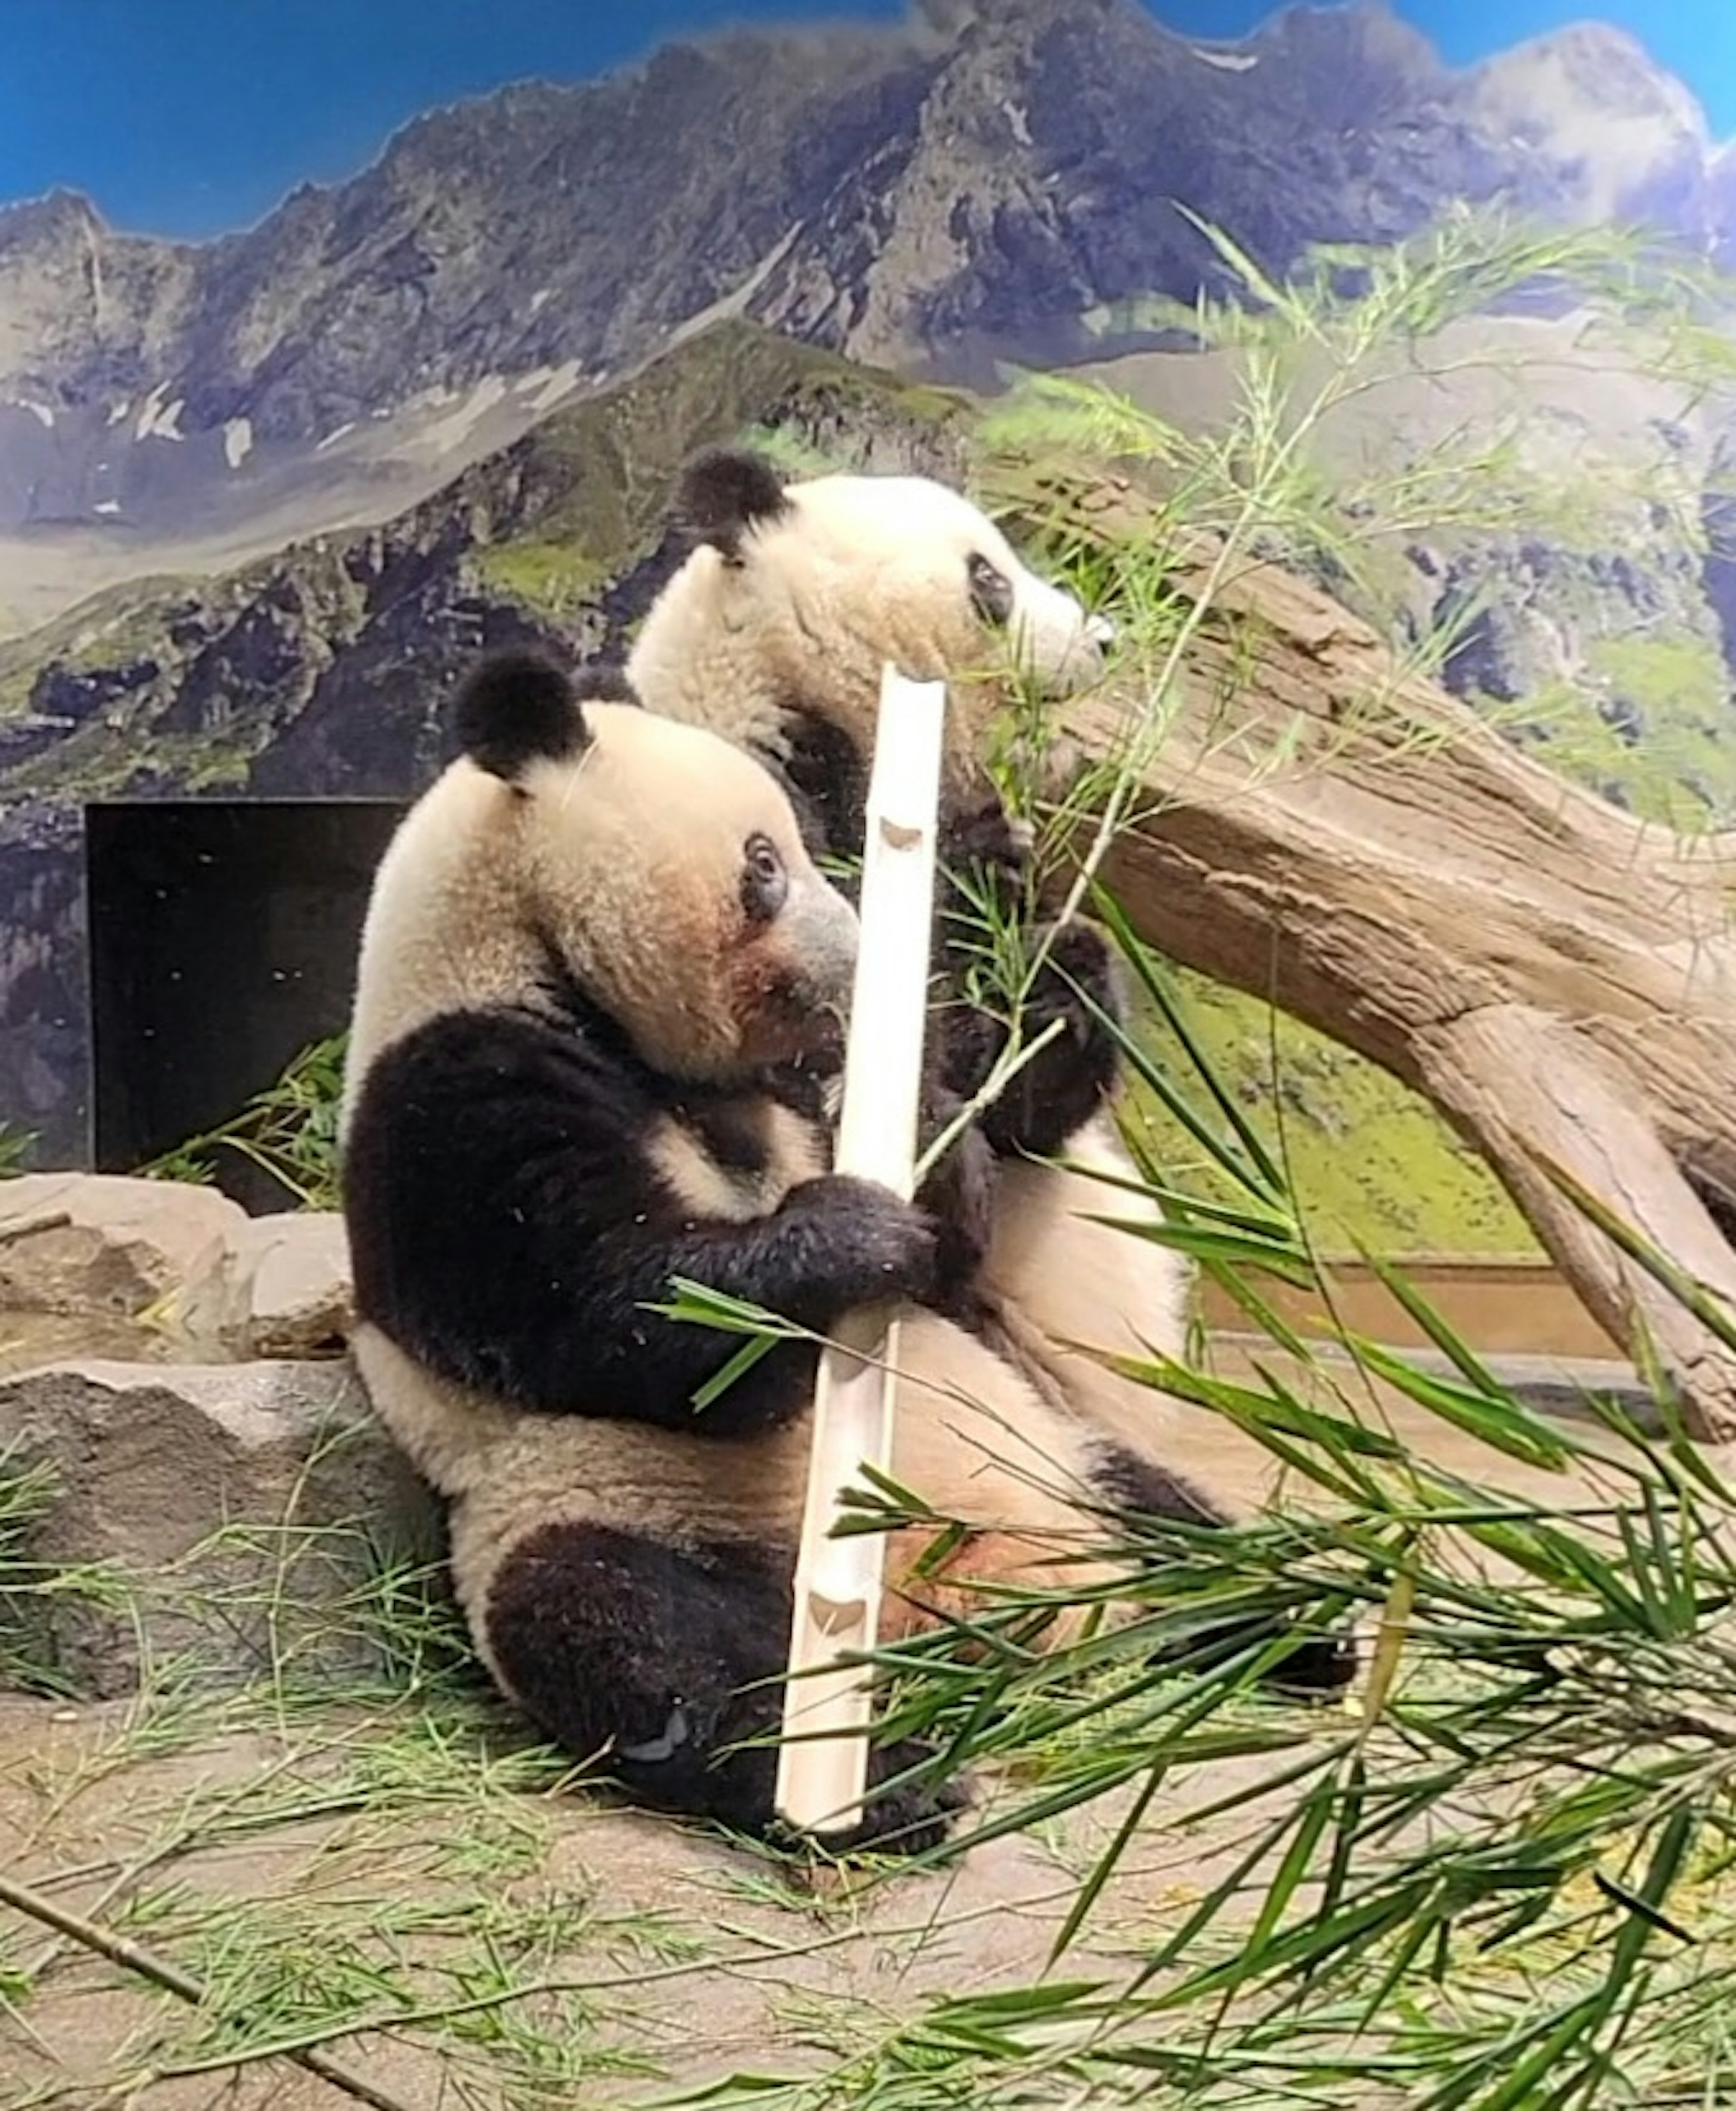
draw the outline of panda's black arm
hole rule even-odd
[[[343,1184],[358,1312],[439,1373],[535,1411],[606,1415],[724,1436],[769,1425],[802,1410],[811,1394],[817,1351],[811,1342],[781,1342],[701,1412],[691,1396],[741,1349],[741,1337],[645,1309],[671,1300],[670,1278],[684,1276],[818,1333],[829,1331],[845,1310],[890,1295],[927,1295],[935,1264],[930,1220],[887,1191],[832,1175],[803,1184],[773,1213],[741,1223],[683,1202],[650,1153],[660,1109],[641,1074],[578,1033],[520,1014],[447,1015],[410,1033],[375,1062],[358,1097],[346,1144]]]
[[[1124,1023],[1127,1009],[1108,940],[1093,925],[1076,921],[1053,937],[1049,954],[1026,1002],[1021,1024],[1021,1044],[1029,1046],[1058,1019],[1061,1028],[1026,1061],[978,1120],[981,1132],[997,1155],[1047,1157],[1062,1152],[1068,1139],[1107,1104],[1120,1077],[1120,1044],[1092,1006]],[[937,1007],[933,1062],[941,1092],[968,1104],[981,1091],[1009,1045],[1009,1028],[995,1007],[951,995]]]

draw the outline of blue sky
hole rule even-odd
[[[339,179],[370,161],[390,133],[419,110],[528,75],[578,79],[640,54],[672,34],[741,20],[809,19],[828,14],[896,20],[904,11],[898,0],[4,0],[6,55],[0,88],[0,200],[33,195],[60,183],[86,191],[117,225],[196,237],[256,220],[296,181]],[[1399,11],[1427,31],[1456,63],[1589,14],[1630,27],[1701,96],[1719,135],[1736,134],[1736,0],[1398,0]],[[1270,11],[1269,0],[1151,0],[1158,19],[1194,34],[1242,34]]]

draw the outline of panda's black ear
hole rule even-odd
[[[592,738],[578,700],[567,674],[544,655],[528,650],[514,650],[493,655],[474,667],[461,685],[455,703],[456,728],[460,750],[478,766],[510,783],[515,783],[534,760],[570,759],[582,751]]]
[[[731,560],[739,557],[741,537],[754,524],[774,519],[790,509],[791,503],[776,466],[765,456],[750,449],[719,446],[705,448],[690,458],[682,473],[676,495],[676,511],[698,537]]]

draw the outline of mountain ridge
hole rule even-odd
[[[1126,0],[919,0],[901,30],[732,33],[576,87],[524,82],[416,117],[356,177],[297,188],[256,225],[196,244],[120,232],[70,190],[0,209],[0,602],[33,565],[53,623],[0,647],[0,1115],[39,1130],[46,1159],[79,1157],[89,1088],[78,844],[85,803],[110,798],[405,795],[437,761],[439,701],[478,645],[533,637],[581,652],[623,638],[676,552],[658,512],[681,450],[757,424],[876,465],[954,473],[953,403],[929,384],[997,379],[998,361],[1099,366],[1193,433],[1209,371],[1099,320],[1147,297],[1234,290],[1178,198],[1280,275],[1317,241],[1390,243],[1466,200],[1570,225],[1631,210],[1719,261],[1736,261],[1736,148],[1714,144],[1693,99],[1629,37],[1567,31],[1456,70],[1389,7],[1290,9],[1236,44],[1186,39]],[[1620,792],[1639,741],[1680,750],[1679,776],[1720,813],[1736,806],[1736,424],[1688,420],[1616,375],[1579,369],[1519,411],[1548,468],[1598,437],[1642,432],[1702,513],[1710,556],[1680,544],[1645,462],[1609,462],[1601,508],[1575,540],[1532,517],[1521,537],[1473,548],[1421,533],[1399,561],[1425,620],[1480,582],[1496,593],[1448,679],[1481,702],[1572,692],[1597,775]],[[1408,1110],[1392,1196],[1416,1192],[1420,1113]],[[1432,439],[1402,403],[1389,423],[1406,445]],[[70,607],[94,574],[125,583]]]
[[[232,533],[286,489],[313,520],[381,483],[400,499],[418,447],[505,442],[551,407],[601,386],[719,306],[853,357],[952,381],[981,380],[1006,356],[1049,365],[1094,352],[1080,318],[1131,296],[1226,289],[1220,262],[1175,202],[1228,229],[1265,267],[1282,272],[1318,239],[1389,241],[1416,230],[1451,199],[1504,199],[1519,211],[1574,225],[1620,211],[1655,220],[1702,255],[1736,254],[1736,154],[1715,147],[1692,93],[1623,33],[1581,25],[1458,70],[1380,1],[1281,11],[1237,43],[1188,39],[1131,0],[1011,0],[994,7],[926,3],[900,25],[737,30],[666,45],[639,64],[574,84],[524,81],[419,114],[359,173],[332,185],[299,184],[255,225],[197,243],[120,231],[69,188],[0,207],[0,536],[81,529],[115,539]]]

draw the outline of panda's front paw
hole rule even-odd
[[[944,861],[954,865],[974,865],[1000,868],[1013,877],[1021,876],[1029,862],[1035,841],[1034,830],[1029,823],[1009,813],[998,795],[992,792],[949,815],[942,830],[940,847]]]
[[[997,1169],[992,1146],[980,1128],[971,1125],[955,1137],[924,1182],[916,1199],[937,1226],[934,1301],[941,1309],[961,1313],[969,1305],[969,1294],[981,1270],[990,1244]],[[946,1104],[936,1109],[932,1126],[937,1134],[950,1118]]]
[[[1051,1156],[1101,1110],[1115,1088],[1120,1074],[1121,1049],[1113,1026],[1124,1017],[1124,1005],[1108,939],[1092,925],[1073,920],[1054,933],[1023,1010],[1021,1041],[1027,1048],[1059,1022],[1059,1029],[1020,1068],[1004,1091],[984,1115],[983,1127],[998,1152]]]
[[[1126,1010],[1125,993],[1111,941],[1098,926],[1077,917],[1047,934],[1046,958],[1032,995],[1032,1004],[1041,1008],[1041,1018],[1063,1015],[1075,1039],[1082,1042],[1107,1032],[1096,1014],[1102,1012],[1118,1024],[1125,1022]]]
[[[1271,1688],[1297,1698],[1317,1700],[1342,1693],[1355,1681],[1360,1665],[1359,1650],[1353,1632],[1344,1631],[1298,1639],[1291,1650],[1266,1676]]]
[[[933,1763],[933,1750],[911,1741],[870,1749],[867,1770],[868,1792],[861,1819],[848,1830],[806,1835],[775,1818],[767,1834],[769,1842],[786,1851],[817,1850],[827,1856],[919,1855],[944,1844],[960,1814],[970,1808],[968,1789],[958,1779],[937,1782],[919,1778],[886,1790],[882,1785],[903,1773]]]
[[[997,793],[992,792],[949,813],[943,820],[936,851],[946,883],[942,897],[944,914],[949,898],[957,901],[959,911],[972,922],[979,919],[985,900],[1006,914],[1023,901],[1030,882],[1035,837],[1031,824],[1009,814]]]
[[[1309,1634],[1288,1620],[1275,1622],[1255,1619],[1208,1630],[1189,1643],[1154,1652],[1157,1662],[1167,1659],[1217,1660],[1280,1641],[1285,1645],[1283,1655],[1261,1673],[1261,1685],[1291,1700],[1318,1702],[1337,1697],[1355,1682],[1360,1666],[1360,1655],[1353,1631]]]
[[[902,1297],[927,1303],[936,1292],[939,1229],[927,1211],[876,1182],[832,1173],[802,1183],[787,1195],[779,1214],[797,1229],[803,1243],[802,1271],[808,1279],[807,1298],[823,1330],[853,1308]]]

